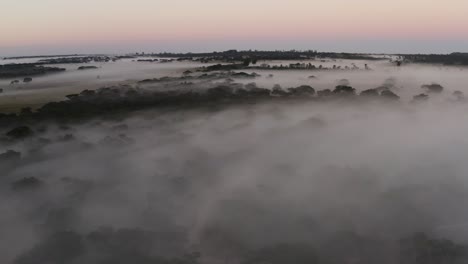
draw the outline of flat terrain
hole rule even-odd
[[[468,198],[468,138],[467,69],[462,66],[408,63],[398,66],[396,61],[349,59],[266,60],[247,66],[243,62],[209,61],[178,61],[174,58],[141,57],[97,62],[56,64],[65,72],[33,76],[31,82],[1,80],[0,106],[4,112],[0,116],[0,262],[19,264],[55,263],[215,264],[222,263],[247,264],[286,263],[329,264],[348,263],[459,264],[468,262],[468,217],[464,203]],[[212,70],[219,67],[237,70]]]

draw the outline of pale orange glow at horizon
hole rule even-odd
[[[135,0],[131,1],[115,0],[43,0],[39,1],[25,0],[1,0],[0,9],[4,10],[0,19],[0,47],[9,47],[29,45],[53,45],[111,43],[117,41],[129,42],[154,41],[183,41],[265,39],[286,39],[320,40],[373,38],[398,39],[467,39],[468,33],[468,0],[433,1],[429,0],[380,0],[332,0],[324,1],[288,0],[244,0],[232,1],[198,0],[174,0],[170,1],[152,0]]]

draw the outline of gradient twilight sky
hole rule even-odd
[[[455,51],[468,51],[468,0],[248,0],[57,0],[0,0],[0,56],[64,53],[94,53],[150,51],[204,51],[234,49],[313,49],[324,51],[373,52],[396,52],[445,53]]]

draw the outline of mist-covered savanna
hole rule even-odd
[[[352,57],[321,56],[304,59],[251,58],[238,61],[214,60],[207,56],[198,59],[167,55],[111,57],[104,62],[95,58],[85,63],[39,62],[35,59],[14,59],[3,65],[32,63],[34,67],[59,67],[64,71],[30,76],[19,76],[0,79],[1,130],[0,155],[0,262],[17,264],[198,263],[267,264],[286,263],[331,264],[348,263],[459,264],[468,262],[468,214],[464,206],[468,196],[468,104],[464,96],[468,91],[468,69],[463,64],[451,65],[428,62],[424,63],[400,56],[356,55]]]

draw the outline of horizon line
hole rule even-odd
[[[192,52],[188,51],[180,52],[171,52],[167,51],[157,52],[148,52],[144,51],[140,52],[125,52],[93,53],[80,53],[58,54],[31,54],[27,55],[7,56],[0,56],[1,60],[16,59],[38,58],[45,57],[61,57],[84,56],[102,56],[115,55],[119,56],[126,55],[141,56],[152,55],[175,54],[188,54],[199,55],[203,54],[224,53],[231,51],[240,52],[238,53],[247,52],[296,52],[300,53],[313,51],[319,53],[346,54],[378,55],[391,55],[395,56],[402,55],[447,55],[460,53],[463,54],[468,54],[468,52],[460,51],[454,51],[446,53],[413,53],[409,52],[397,53],[375,52],[355,52],[333,51],[322,51],[311,49],[278,49],[272,50],[252,49],[246,50],[228,49],[223,51],[219,50],[214,50],[206,52]]]

